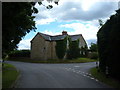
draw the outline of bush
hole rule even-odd
[[[30,50],[17,50],[13,51],[9,54],[8,53],[9,58],[16,57],[30,57]]]
[[[56,47],[55,45],[56,53],[56,54],[59,59],[63,59],[65,55],[67,46],[67,36],[64,40],[60,40],[56,41]]]
[[[69,40],[69,48],[67,52],[67,57],[68,59],[72,59],[80,57],[80,52],[79,43],[79,39],[75,41],[71,41],[71,37]]]
[[[88,57],[92,59],[98,59],[98,53],[96,52],[92,52],[90,53],[89,53]]]
[[[108,72],[110,76],[115,77],[120,80],[120,59],[119,61],[120,56],[119,51],[120,53],[120,44],[119,46],[120,40],[120,9],[118,10],[116,10],[116,14],[111,16],[109,20],[107,20],[105,24],[100,28],[97,34],[97,38],[98,38],[97,42],[98,46],[99,58],[99,66],[102,72],[103,71],[105,74],[106,72],[106,67],[108,67]]]
[[[83,45],[80,49],[80,57],[87,57],[88,55],[88,48],[86,44],[84,48]]]

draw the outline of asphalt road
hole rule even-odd
[[[17,82],[15,86],[15,88],[108,88],[110,87],[100,82],[96,79],[92,77],[91,76],[89,73],[89,69],[96,66],[95,63],[95,62],[86,63],[62,64],[42,64],[30,63],[18,62],[8,61],[6,62],[12,64],[17,67],[16,68],[20,70],[20,77]]]

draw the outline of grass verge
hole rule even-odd
[[[14,66],[10,64],[4,63],[3,67],[2,68],[2,88],[10,88],[13,83],[14,83],[17,78],[19,74],[19,73]]]
[[[13,59],[9,59],[7,60],[16,61],[26,62],[35,63],[80,63],[91,62],[95,62],[96,60],[88,58],[81,58],[69,60],[32,60],[28,58],[11,58]]]
[[[120,90],[120,81],[117,80],[110,77],[107,78],[106,75],[101,72],[98,72],[96,66],[94,69],[93,67],[90,71],[91,75],[100,81],[114,88],[118,88]]]

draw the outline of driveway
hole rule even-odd
[[[96,66],[95,62],[86,63],[82,63],[64,64],[43,64],[29,63],[21,62],[7,61],[7,63],[13,64],[18,69],[19,69],[21,74],[20,77],[15,86],[15,88],[108,88],[110,87],[106,85],[93,78],[89,73],[89,69]]]

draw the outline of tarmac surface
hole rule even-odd
[[[89,69],[96,66],[96,63],[94,62],[85,63],[81,63],[63,64],[46,64],[30,63],[20,62],[10,61],[6,61],[6,62],[14,65],[20,72],[20,76],[17,82],[14,87],[15,88],[110,88],[110,87],[100,82],[96,79],[92,77],[89,73]]]

